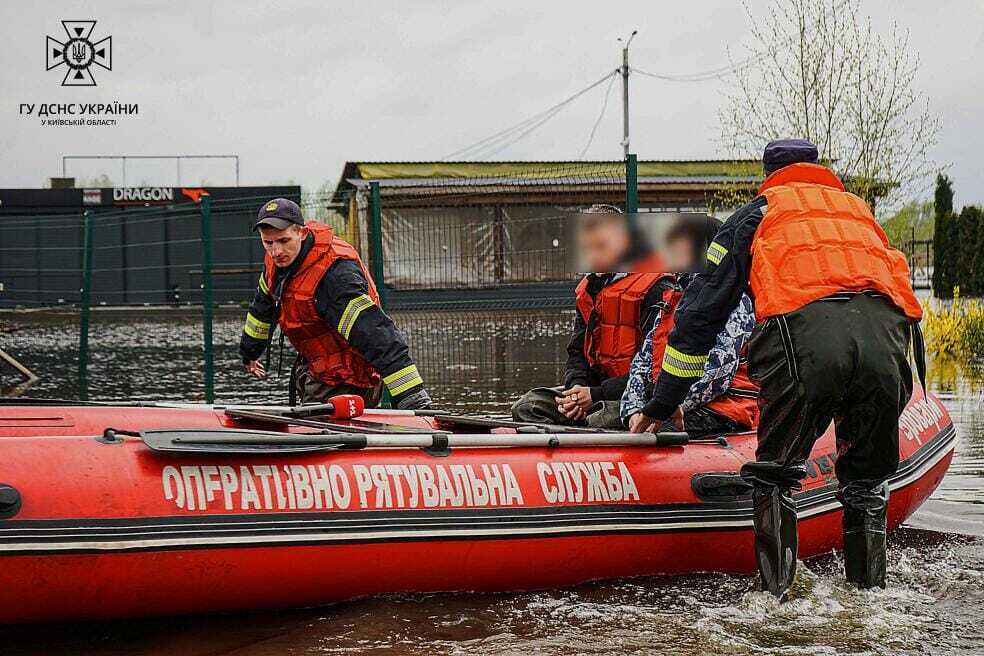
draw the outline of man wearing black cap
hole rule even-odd
[[[848,580],[862,587],[885,586],[885,533],[889,478],[898,468],[898,418],[912,393],[912,376],[907,357],[911,338],[915,347],[917,368],[924,373],[918,322],[923,312],[910,287],[908,266],[903,255],[889,246],[885,234],[862,199],[848,192],[831,170],[819,165],[816,147],[803,139],[769,142],[763,158],[766,177],[756,197],[727,220],[706,252],[706,269],[691,283],[680,303],[653,398],[642,412],[649,420],[636,428],[643,431],[671,416],[694,381],[700,378],[715,337],[746,290],[754,300],[757,323],[748,343],[748,373],[760,387],[759,405],[761,410],[756,460],[742,467],[742,477],[752,486],[756,556],[764,589],[784,599],[794,577],[797,551],[796,508],[789,490],[798,488],[806,473],[804,463],[815,442],[833,419],[839,451],[835,469],[842,503],[845,565]]]
[[[247,315],[239,349],[247,370],[257,378],[265,378],[266,372],[259,359],[269,344],[274,320],[298,352],[293,374],[292,396],[303,402],[319,402],[339,394],[359,394],[371,405],[378,403],[384,383],[399,409],[428,408],[430,400],[403,336],[380,306],[375,285],[355,249],[335,235],[329,226],[315,222],[304,223],[299,206],[290,200],[279,198],[263,204],[253,229],[259,232],[266,254],[264,268]]]

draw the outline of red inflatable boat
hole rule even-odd
[[[42,403],[0,406],[0,618],[4,623],[306,606],[393,591],[502,591],[566,586],[593,579],[705,571],[754,573],[749,492],[734,474],[754,452],[755,435],[746,434],[686,443],[679,437],[613,433],[543,432],[541,427],[456,416],[423,416],[397,411],[369,412],[354,420],[340,420],[297,409],[193,406],[111,406]],[[899,525],[935,490],[949,465],[955,442],[954,430],[943,405],[917,391],[900,421],[901,467],[891,480],[890,529]],[[829,431],[816,445],[802,492],[797,495],[802,558],[839,548],[841,513],[835,494],[833,434]]]

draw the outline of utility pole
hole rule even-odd
[[[622,62],[621,73],[623,81],[623,139],[622,143],[625,157],[629,155],[630,149],[629,126],[629,76],[630,72],[628,54],[630,44],[638,30],[634,30],[624,45],[622,52]]]

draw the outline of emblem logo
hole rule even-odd
[[[96,82],[89,68],[95,64],[107,70],[112,70],[112,37],[108,36],[94,43],[91,36],[97,21],[63,21],[62,25],[68,38],[64,43],[50,36],[46,36],[46,70],[51,70],[64,64],[68,69],[60,86],[96,86]]]

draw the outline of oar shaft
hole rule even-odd
[[[604,446],[668,446],[686,443],[686,434],[625,433],[552,433],[548,434],[534,433],[500,434],[450,434],[446,435],[449,447],[581,447]],[[369,434],[367,438],[371,446],[374,436]]]
[[[318,435],[289,434],[277,435],[234,434],[225,435],[195,435],[174,438],[174,443],[195,444],[292,445],[341,445],[377,448],[429,448],[443,445],[445,441],[448,447],[537,447],[552,448],[606,446],[668,446],[685,444],[684,438],[677,434],[625,433],[545,434],[410,434],[398,435],[376,434],[346,434]]]

